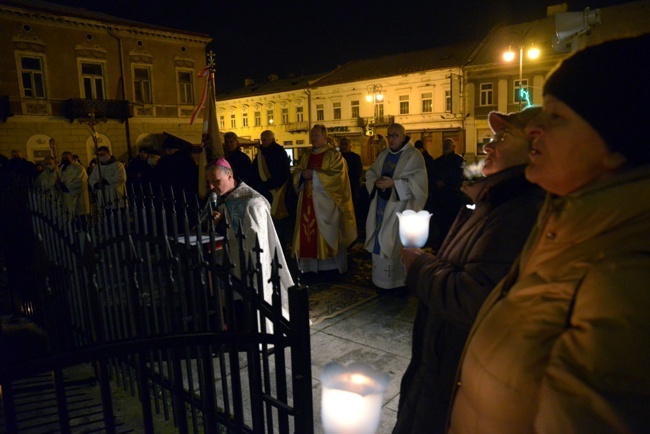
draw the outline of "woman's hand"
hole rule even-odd
[[[416,258],[424,253],[421,249],[417,248],[402,248],[401,253],[401,261],[405,268],[407,275],[412,264]]]

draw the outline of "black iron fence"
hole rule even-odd
[[[16,304],[46,331],[49,348],[41,355],[4,361],[0,369],[5,419],[8,432],[20,432],[12,396],[12,382],[45,371],[51,372],[56,390],[60,432],[72,432],[63,379],[63,368],[84,362],[92,363],[100,389],[105,432],[116,432],[111,388],[121,387],[139,398],[141,423],[144,432],[154,433],[154,419],[172,420],[178,432],[235,433],[313,433],[313,417],[307,287],[281,288],[275,257],[271,279],[263,279],[258,252],[246,252],[247,258],[230,258],[230,240],[220,238],[211,224],[205,229],[195,223],[199,217],[198,207],[165,199],[162,195],[138,194],[116,206],[103,209],[91,220],[70,217],[51,193],[32,189],[27,193],[32,224],[38,242],[34,259],[39,263],[33,281],[37,283],[16,296]],[[264,285],[273,285],[272,300],[264,299]],[[282,311],[282,297],[289,297],[289,317]],[[239,252],[244,252],[242,231],[238,231]],[[238,280],[230,270],[238,266]]]

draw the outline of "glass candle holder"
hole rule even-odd
[[[375,372],[371,367],[364,363],[354,363],[344,366],[334,362],[325,365],[321,378],[322,391],[321,416],[324,430],[326,434],[374,434],[378,429],[384,392],[389,382],[388,374]]]
[[[401,243],[405,247],[411,247],[420,248],[425,245],[429,235],[429,222],[432,214],[424,210],[417,212],[410,210],[404,210],[406,211],[396,213],[399,220],[399,234]]]

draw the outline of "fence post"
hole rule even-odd
[[[313,421],[313,405],[312,388],[311,357],[309,313],[308,288],[299,283],[289,288],[289,304],[292,339],[292,349],[291,353],[292,363],[292,375],[294,395],[295,415],[295,433],[313,434],[314,430]],[[296,391],[305,391],[301,396]]]

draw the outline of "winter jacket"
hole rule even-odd
[[[650,265],[650,166],[646,165],[597,181],[577,192],[563,197],[548,197],[537,223],[519,259],[509,274],[490,294],[478,316],[464,352],[452,407],[450,433],[587,433],[602,432],[633,433],[650,432]]]
[[[474,200],[475,209],[463,207],[437,255],[423,254],[414,261],[407,276],[407,284],[420,299],[413,332],[412,360],[402,380],[398,419],[393,433],[439,433],[444,431],[458,363],[469,331],[484,300],[500,280],[505,276],[521,250],[533,226],[544,199],[544,192],[524,179],[524,166],[515,166],[483,179],[465,188],[466,193]]]

